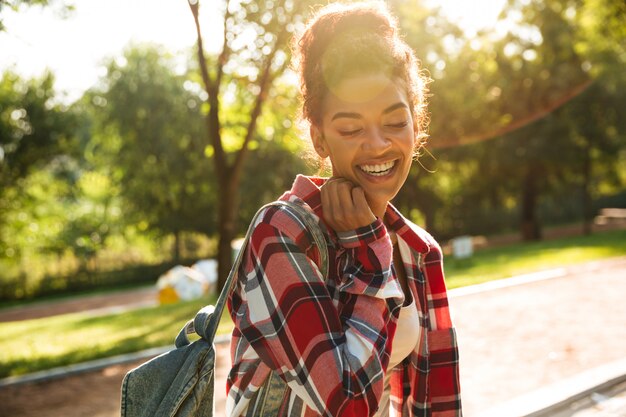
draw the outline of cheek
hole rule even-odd
[[[402,148],[403,148],[402,152],[404,155],[404,170],[407,175],[411,167],[414,158],[415,148],[415,141],[412,137],[403,142]]]
[[[348,145],[347,141],[335,140],[329,143],[328,149],[331,160],[347,160],[354,152],[352,148]]]
[[[406,156],[412,157],[415,147],[416,141],[414,135],[412,134],[408,135],[407,133],[407,136],[403,138],[399,141],[399,145],[401,149],[401,152]]]
[[[346,158],[344,153],[338,152],[330,152],[329,159],[333,168],[333,171],[338,174],[344,174],[348,172],[352,165],[350,159]]]

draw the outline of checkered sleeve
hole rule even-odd
[[[378,219],[371,224],[352,231],[337,233],[341,245],[345,250],[344,258],[340,260],[341,269],[340,274],[342,282],[339,288],[345,292],[356,294],[364,294],[384,299],[396,297],[403,299],[403,293],[391,271],[392,245],[386,229],[382,221]]]
[[[390,340],[395,330],[394,310],[401,304],[402,293],[395,279],[390,277],[392,249],[385,227],[380,220],[364,228],[340,236],[342,248],[339,262],[331,260],[331,268],[337,268],[340,283],[337,289],[347,301],[339,312],[324,280],[307,251],[308,243],[304,243],[305,230],[288,221],[277,221],[282,215],[266,216],[254,229],[247,249],[244,290],[247,308],[239,319],[238,327],[262,361],[284,379],[292,391],[311,409],[323,416],[367,416],[375,413],[383,388],[383,372],[386,367],[391,346]]]

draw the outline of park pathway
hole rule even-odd
[[[121,312],[130,309],[154,306],[158,304],[158,293],[155,285],[128,290],[121,290],[92,295],[79,296],[74,298],[40,302],[7,308],[0,311],[0,323],[5,322],[35,319],[56,315],[87,311],[94,315],[103,315]]]
[[[571,269],[566,276],[474,294],[454,296],[450,300],[458,333],[461,359],[461,384],[466,417],[481,417],[484,410],[522,395],[554,384],[588,370],[626,358],[626,258],[617,261],[587,264]]]
[[[564,276],[478,292],[465,290],[451,291],[450,303],[459,338],[464,411],[465,417],[482,417],[488,409],[539,389],[547,387],[588,370],[623,359],[626,355],[626,301],[626,257],[568,268]],[[0,388],[0,415],[50,417],[54,416],[75,417],[81,416],[98,417],[119,416],[119,388],[123,374],[135,364],[112,366],[101,370],[46,382]],[[217,409],[223,410],[225,378],[229,364],[227,344],[219,344],[218,349],[218,363],[216,387]],[[626,417],[626,414],[605,413],[599,409],[589,409],[585,417]]]

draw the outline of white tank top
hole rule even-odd
[[[384,389],[380,401],[380,405],[375,417],[384,417],[389,415],[390,409],[390,382],[391,370],[400,363],[413,352],[418,343],[421,331],[418,314],[417,305],[413,297],[412,301],[409,305],[401,307],[396,330],[392,345],[390,359],[384,379]]]

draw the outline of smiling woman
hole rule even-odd
[[[332,178],[297,176],[292,188],[280,198],[300,205],[314,216],[325,236],[330,266],[327,276],[320,274],[322,253],[314,246],[311,231],[287,211],[274,206],[264,209],[255,223],[237,276],[238,284],[229,299],[229,311],[235,324],[231,344],[232,369],[227,381],[227,416],[256,416],[268,407],[276,412],[262,415],[341,416],[373,416],[402,415],[461,416],[456,335],[451,323],[443,274],[441,248],[428,233],[402,216],[389,202],[405,183],[415,152],[425,145],[427,118],[425,96],[428,79],[423,76],[414,53],[399,36],[397,25],[382,2],[326,5],[312,18],[296,45],[303,102],[303,116],[309,124],[312,145],[319,158],[330,160]]]

